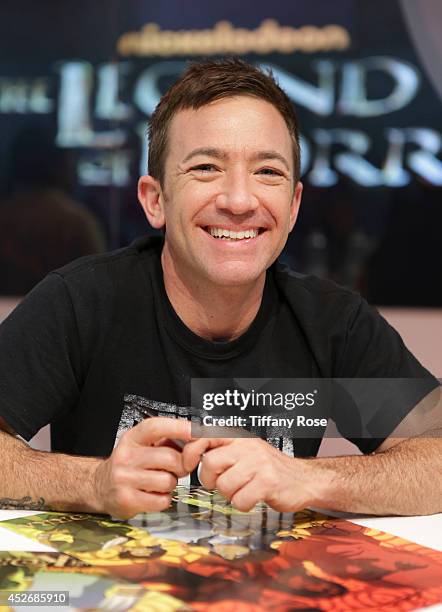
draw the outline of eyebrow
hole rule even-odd
[[[224,160],[228,158],[228,154],[224,151],[218,148],[212,147],[201,147],[193,150],[187,155],[183,161],[184,164],[194,157],[200,155],[204,155],[218,159]],[[262,161],[275,159],[280,161],[285,166],[288,171],[290,171],[289,164],[285,157],[276,151],[272,150],[263,150],[254,154],[249,158],[253,161]]]

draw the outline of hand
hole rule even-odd
[[[201,459],[200,482],[208,489],[216,489],[238,509],[242,511],[249,511],[259,502],[263,501],[276,510],[282,512],[295,511],[313,504],[316,499],[314,492],[315,482],[308,476],[309,461],[289,457],[263,440],[254,438],[222,439],[201,438],[186,444],[183,450],[183,465],[186,471],[192,471]]]
[[[171,504],[171,493],[176,486],[178,478],[187,474],[182,461],[182,452],[173,445],[172,439],[187,441],[191,439],[191,424],[188,420],[157,417],[144,420],[124,434],[108,459],[102,461],[95,470],[95,488],[97,495],[97,504],[101,511],[122,519],[130,518],[143,511],[160,511],[165,509]]]

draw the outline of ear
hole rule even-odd
[[[161,186],[158,180],[149,175],[140,176],[138,183],[138,199],[151,226],[157,229],[161,229],[165,224],[165,219],[163,202],[164,202]]]
[[[296,222],[301,202],[303,188],[303,184],[299,181],[298,181],[295,187],[292,202],[290,208],[290,227],[289,232],[291,232]]]

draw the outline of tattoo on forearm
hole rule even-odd
[[[39,498],[36,500],[32,500],[32,497],[26,496],[19,499],[5,498],[0,498],[0,509],[12,509],[35,510],[49,510],[50,508],[46,506],[44,498]]]

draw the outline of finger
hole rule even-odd
[[[139,490],[134,489],[125,492],[117,506],[111,512],[112,515],[122,519],[126,519],[131,518],[141,512],[159,512],[167,509],[171,503],[171,495],[166,493],[149,493]]]
[[[210,446],[210,439],[205,438],[201,438],[197,440],[186,444],[182,451],[182,458],[183,468],[190,473],[195,469],[199,462],[203,454]]]
[[[183,449],[183,467],[190,472],[197,466],[201,458],[201,456],[209,450],[217,448],[231,444],[235,440],[228,438],[197,438],[186,444]]]
[[[164,446],[162,447],[152,447],[136,449],[132,454],[133,459],[130,464],[130,467],[155,470],[161,470],[173,473],[178,477],[181,477],[189,473],[183,468],[182,453],[169,447]]]
[[[180,451],[182,450],[185,444],[185,443],[181,441],[176,439],[172,440],[168,438],[161,438],[160,440],[156,441],[153,445],[153,446],[157,447],[163,446],[175,449],[175,450]]]
[[[226,499],[231,500],[238,491],[245,486],[254,478],[256,471],[256,466],[246,466],[244,461],[240,463],[237,463],[218,476],[214,486],[221,494]]]
[[[263,500],[263,496],[255,481],[257,479],[252,478],[248,483],[237,491],[232,497],[230,501],[234,507],[243,512],[247,512],[251,510],[256,504]]]
[[[236,459],[230,445],[210,450],[203,455],[201,459],[201,469],[199,473],[199,481],[207,488],[215,488],[218,477],[236,463]]]
[[[160,470],[130,470],[126,479],[126,484],[132,488],[150,493],[169,493],[174,490],[177,484],[177,477],[169,472]]]
[[[145,446],[153,444],[162,438],[177,439],[186,442],[191,440],[191,422],[185,419],[177,419],[165,417],[153,417],[144,420],[126,433],[125,438],[133,443]]]

